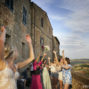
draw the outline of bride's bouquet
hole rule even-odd
[[[50,47],[46,45],[45,47],[44,45],[44,52],[46,52],[50,51]]]

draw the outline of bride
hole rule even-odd
[[[0,36],[0,89],[17,89],[17,87],[15,77],[15,69],[14,71],[15,67],[12,65],[10,64],[12,63],[10,63],[6,61],[5,62],[4,55],[4,49],[5,35],[6,31],[4,27],[5,26],[1,27],[1,32],[2,32]],[[29,58],[22,62],[20,62],[16,64],[16,68],[19,69],[25,66],[31,62],[34,58],[34,56],[32,44],[31,39],[29,35],[26,35],[26,41],[28,42],[30,53]]]

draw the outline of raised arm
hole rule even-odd
[[[1,32],[2,32],[0,36],[0,60],[3,59],[4,59],[4,47],[5,37],[6,33],[5,28],[3,25],[1,28]]]
[[[70,69],[73,67],[67,65],[66,66],[62,66],[62,68],[67,69],[65,70]]]
[[[49,56],[48,59],[48,65],[51,65],[50,58]]]
[[[58,65],[58,62],[59,64],[57,56],[56,51],[53,51],[55,57],[54,58],[54,59]]]
[[[43,61],[46,55],[46,53],[44,53],[43,58],[42,56],[41,63]]]
[[[40,52],[36,60],[38,62],[40,58]]]
[[[62,54],[62,59],[65,60],[64,51],[63,49]]]
[[[17,63],[17,68],[21,68],[27,65],[32,61],[34,60],[34,54],[32,44],[31,37],[28,35],[26,35],[26,39],[28,43],[29,47],[30,52],[29,50],[30,55],[29,53],[29,58],[22,62]]]
[[[0,37],[0,41],[1,39],[4,43],[5,41],[6,31],[4,26],[1,27],[1,32],[2,32]]]

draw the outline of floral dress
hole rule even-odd
[[[70,66],[70,69],[67,69],[63,68],[62,70],[63,80],[63,84],[72,84],[72,79],[71,70],[72,66],[69,64],[67,65],[63,65],[66,66]]]

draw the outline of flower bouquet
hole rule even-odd
[[[44,46],[44,51],[45,53],[49,51],[50,51],[50,50],[49,46],[45,45],[47,46]]]

